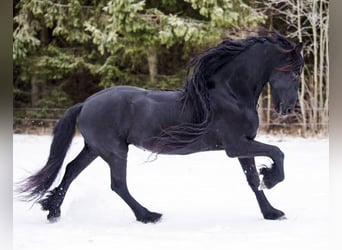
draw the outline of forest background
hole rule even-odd
[[[273,112],[269,84],[264,90],[259,101],[260,128],[265,131],[280,133],[290,133],[303,136],[328,134],[329,108],[329,0],[323,0],[183,0],[44,0],[14,0],[13,5],[13,77],[14,133],[43,133],[50,132],[53,124],[70,105],[82,101],[90,95],[104,88],[119,85],[130,85],[152,89],[177,89],[183,85],[188,61],[202,51],[218,43],[225,38],[243,38],[250,35],[254,35],[258,27],[277,30],[297,43],[303,41],[305,66],[301,79],[296,110],[294,114],[282,118]]]

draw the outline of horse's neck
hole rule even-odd
[[[234,97],[243,103],[254,108],[257,104],[258,100],[263,88],[268,81],[270,73],[270,67],[265,67],[265,62],[263,58],[252,58],[247,55],[236,59],[230,63],[224,66],[219,70],[214,78],[216,91],[221,93],[221,95],[233,96]]]

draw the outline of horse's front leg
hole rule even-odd
[[[258,173],[255,165],[255,161],[254,158],[239,158],[239,160],[245,175],[248,183],[251,188],[256,196],[259,206],[264,218],[273,220],[283,218],[285,214],[281,211],[272,207],[272,206],[267,199],[263,191],[259,189],[260,181]]]
[[[273,187],[284,179],[284,167],[283,169],[284,156],[283,152],[277,147],[256,141],[245,138],[245,139],[238,140],[233,143],[226,143],[225,148],[226,152],[229,157],[248,158],[252,158],[256,156],[264,156],[268,157],[272,159],[273,163],[271,168],[262,168],[260,172],[263,176],[263,183],[259,186],[264,187],[269,189]]]

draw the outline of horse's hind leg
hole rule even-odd
[[[60,216],[60,208],[62,204],[67,191],[71,183],[97,156],[86,144],[76,158],[67,165],[66,170],[60,185],[51,191],[49,193],[45,198],[38,202],[42,205],[42,209],[49,211],[47,218],[50,222],[55,222]]]
[[[106,154],[107,155],[102,157],[106,160],[110,167],[111,181],[111,189],[117,193],[128,205],[131,208],[135,215],[137,220],[144,223],[155,223],[161,218],[162,214],[151,212],[147,209],[141,205],[133,198],[128,189],[126,180],[127,176],[127,155],[128,149],[127,145],[124,145],[114,153]]]
[[[263,215],[265,219],[269,219],[273,220],[282,218],[285,214],[283,212],[272,207],[262,190],[259,190],[260,181],[255,164],[255,162],[254,158],[239,158],[240,163],[246,176],[248,183],[255,194],[260,208]]]

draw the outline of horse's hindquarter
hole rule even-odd
[[[146,148],[148,149],[151,139],[159,135],[162,129],[182,122],[182,119],[186,119],[186,114],[182,113],[180,104],[178,91],[153,91],[127,86],[120,86],[111,88],[90,97],[85,102],[79,117],[79,127],[82,134],[87,142],[93,144],[108,144],[122,142]]]

